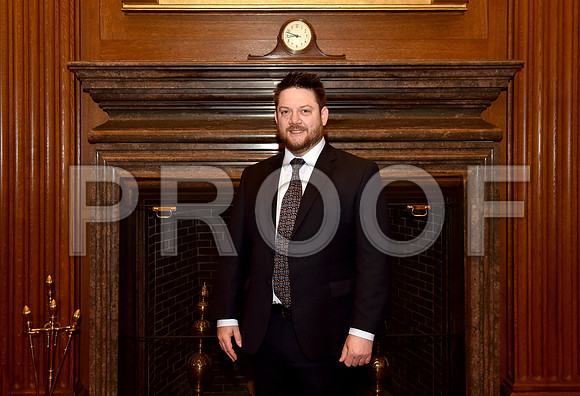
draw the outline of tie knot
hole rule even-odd
[[[290,161],[290,165],[291,165],[294,172],[298,171],[305,163],[305,161],[301,158],[297,158],[299,157],[295,158]]]

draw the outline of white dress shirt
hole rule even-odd
[[[285,152],[279,178],[277,195],[276,218],[276,230],[278,225],[280,209],[283,197],[289,186],[292,174],[292,168],[289,161],[297,157],[285,148]],[[304,192],[314,169],[317,161],[325,145],[325,139],[324,138],[301,157],[306,163],[300,168],[299,173],[302,185],[302,194]],[[348,333],[368,340],[374,340],[374,334],[358,329],[350,328]],[[217,321],[217,327],[228,326],[237,326],[239,322],[235,319],[222,319]],[[281,302],[272,290],[273,304],[281,304]]]

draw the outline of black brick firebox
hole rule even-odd
[[[132,215],[121,223],[121,250],[123,257],[120,267],[120,304],[123,308],[119,324],[119,394],[162,395],[190,395],[192,390],[188,381],[186,363],[197,347],[197,338],[192,335],[192,324],[197,317],[195,308],[203,283],[207,285],[212,296],[214,274],[219,256],[213,234],[207,224],[200,220],[181,220],[169,223],[177,229],[176,255],[162,255],[162,246],[170,241],[164,240],[161,231],[161,220],[151,208],[156,205],[143,202]],[[446,203],[443,229],[430,248],[421,253],[407,257],[392,257],[392,276],[389,312],[385,319],[385,333],[377,337],[382,353],[387,356],[391,364],[390,375],[383,385],[386,395],[401,396],[465,396],[465,323],[462,184],[459,179],[439,179]],[[386,188],[390,220],[389,237],[396,240],[409,240],[419,236],[431,214],[428,209],[412,212],[408,205],[426,205],[427,201],[422,191],[412,183],[393,183]],[[208,337],[204,345],[213,362],[211,379],[204,389],[204,394],[240,396],[248,395],[247,386],[252,376],[245,356],[233,365],[222,352],[213,337]],[[361,396],[374,388],[367,368],[357,369],[355,377]],[[178,211],[188,209],[177,206]],[[214,327],[209,335],[216,334]]]

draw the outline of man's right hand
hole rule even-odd
[[[242,348],[242,339],[240,331],[238,326],[223,326],[217,328],[217,335],[221,349],[228,355],[233,362],[237,361],[237,356],[233,348],[233,345],[231,340],[233,336],[238,347]]]

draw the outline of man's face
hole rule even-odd
[[[278,106],[276,110],[275,117],[278,128],[278,133],[281,140],[292,153],[297,156],[302,156],[307,152],[321,140],[323,135],[323,128],[326,124],[328,119],[328,110],[326,106],[320,109],[313,91],[307,89],[297,88],[293,88],[284,89],[279,96]]]

